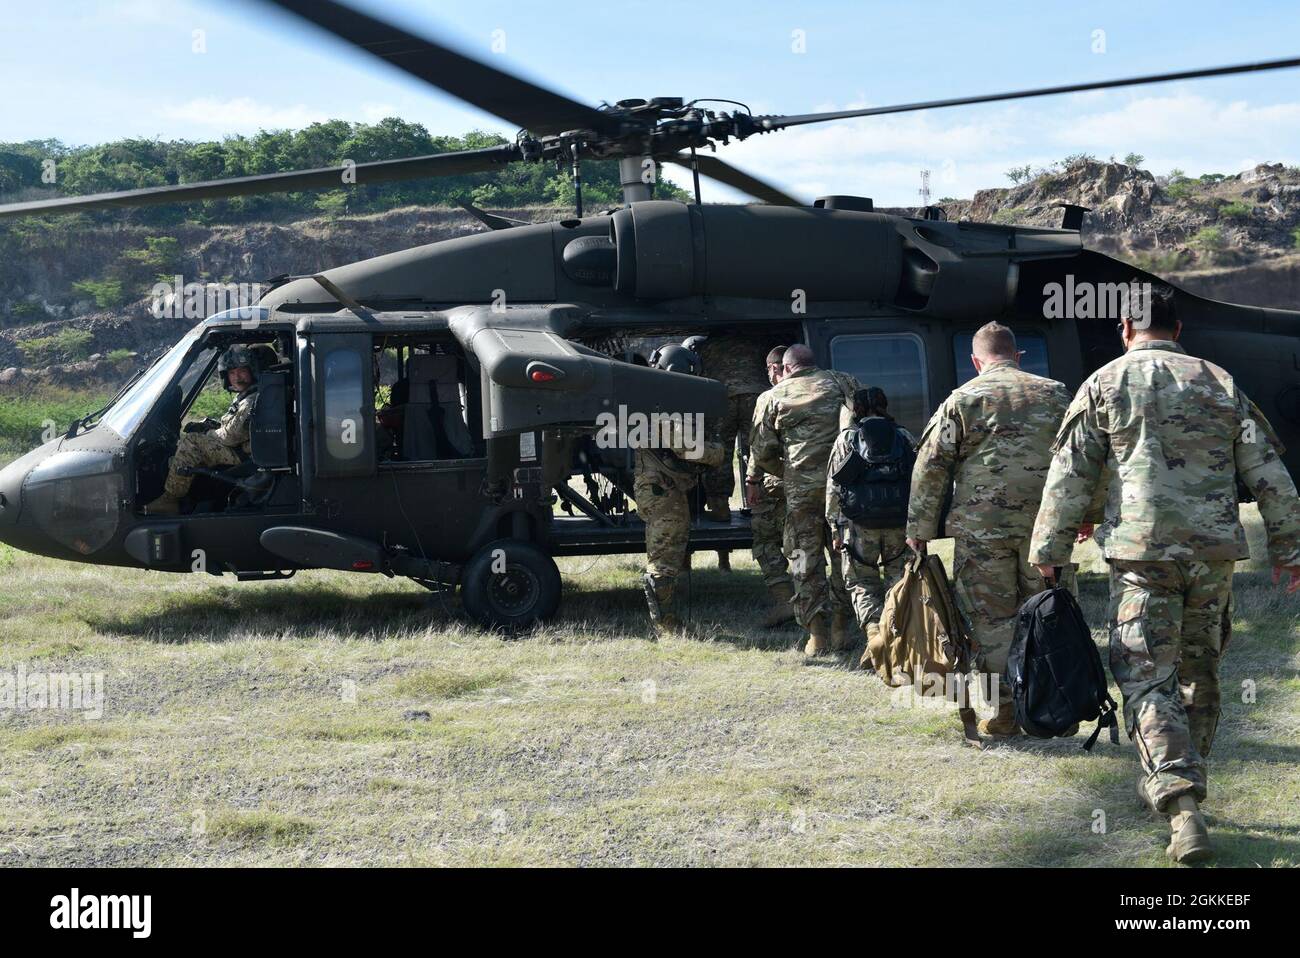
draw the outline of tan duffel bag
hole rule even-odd
[[[863,655],[862,667],[871,666],[886,685],[897,687],[913,684],[920,677],[932,675],[946,676],[955,672],[965,675],[971,672],[978,650],[953,599],[953,593],[942,562],[937,556],[928,554],[910,559],[901,578],[887,593],[879,626]],[[967,701],[958,711],[967,740],[974,744],[979,742],[975,712]]]

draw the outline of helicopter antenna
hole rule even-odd
[[[581,140],[575,140],[572,147],[572,178],[575,190],[575,197],[576,217],[581,219],[583,215],[582,181],[580,163],[580,156]]]

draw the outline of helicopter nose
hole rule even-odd
[[[21,487],[28,470],[26,464],[15,461],[0,471],[0,542],[8,542],[6,533],[16,527],[20,504]]]

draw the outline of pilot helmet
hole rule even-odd
[[[702,346],[709,338],[707,335],[693,335],[682,341],[682,346],[698,355]]]
[[[232,391],[228,376],[228,370],[242,366],[249,369],[255,384],[262,370],[276,363],[279,359],[272,346],[265,343],[237,343],[227,348],[222,354],[218,362],[218,372],[226,390]]]
[[[650,358],[650,365],[661,370],[691,375],[698,375],[701,370],[701,362],[698,354],[683,345],[671,344],[666,344],[656,349]]]

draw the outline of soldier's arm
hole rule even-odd
[[[252,397],[238,402],[234,409],[222,417],[220,424],[212,433],[224,446],[238,447],[249,441],[251,416],[256,402],[256,393]]]
[[[764,407],[762,417],[756,421],[751,442],[751,469],[757,468],[774,476],[781,476],[783,472],[782,447],[775,425],[776,403],[770,402]]]
[[[927,541],[938,537],[940,515],[945,497],[952,484],[964,428],[955,403],[949,398],[940,406],[922,433],[913,470],[909,501],[906,533],[908,538]]]
[[[1234,454],[1237,476],[1255,498],[1267,532],[1269,556],[1272,565],[1288,567],[1300,566],[1300,503],[1295,484],[1279,455],[1274,442],[1275,434],[1260,410],[1239,391],[1238,402],[1241,425],[1234,443]]]
[[[747,461],[745,478],[761,481],[764,471],[759,463],[755,448],[758,427],[762,420],[767,404],[767,392],[760,395],[756,403],[753,417],[749,425],[748,442],[750,453]]]
[[[1110,447],[1103,399],[1095,383],[1089,379],[1081,388],[1067,411],[1053,446],[1054,452],[1030,544],[1029,563],[1036,565],[1063,566],[1069,562],[1078,528],[1085,521],[1106,468]]]
[[[840,504],[835,482],[831,477],[841,468],[848,457],[851,450],[849,439],[852,433],[845,431],[838,436],[832,449],[827,468],[826,505],[825,510],[827,521],[831,528],[837,531],[849,523],[840,512]]]
[[[855,377],[850,374],[838,371],[833,371],[842,391],[843,405],[840,410],[840,428],[850,428],[853,424],[854,398],[856,393],[861,387]]]

